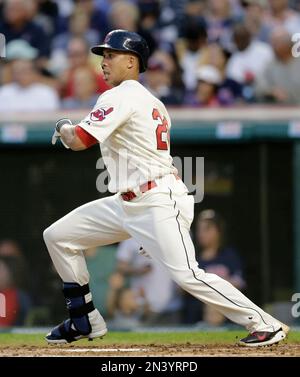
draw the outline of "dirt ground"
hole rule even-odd
[[[280,357],[300,356],[300,344],[282,343],[278,345],[274,345],[269,347],[255,348],[247,348],[236,345],[225,345],[219,344],[199,345],[184,343],[186,344],[166,345],[158,345],[154,344],[140,345],[142,344],[126,346],[118,344],[104,345],[93,345],[82,347],[71,345],[63,345],[59,347],[50,345],[45,347],[27,346],[26,345],[17,347],[9,346],[0,349],[0,356],[74,356],[94,356],[99,357],[104,356],[108,357],[113,356],[207,356],[242,356],[240,357],[249,356],[273,356]]]

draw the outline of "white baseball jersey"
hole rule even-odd
[[[102,156],[110,176],[109,191],[114,192],[120,191],[125,192],[153,179],[177,172],[176,168],[172,165],[173,161],[170,155],[169,135],[171,123],[168,113],[163,103],[156,98],[136,80],[126,80],[116,87],[107,91],[101,95],[92,111],[79,125],[101,143]]]

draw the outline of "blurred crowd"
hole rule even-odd
[[[90,53],[90,47],[103,41],[104,36],[112,29],[125,29],[138,32],[148,41],[151,53],[148,71],[140,77],[144,85],[167,105],[180,106],[209,107],[239,105],[254,103],[300,104],[300,58],[294,57],[292,51],[297,39],[292,41],[292,36],[300,32],[300,0],[103,0],[0,0],[0,32],[6,37],[6,58],[0,61],[0,111],[52,111],[60,109],[88,109],[95,104],[97,97],[108,88],[101,75],[101,60]]]

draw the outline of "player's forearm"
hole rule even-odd
[[[64,124],[60,129],[60,131],[61,137],[64,143],[69,146],[69,148],[75,151],[78,151],[86,149],[86,147],[79,138],[76,134],[75,130],[75,126],[67,124]]]

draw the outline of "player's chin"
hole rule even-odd
[[[113,80],[108,76],[105,76],[104,79],[105,83],[109,86],[114,86]]]
[[[110,80],[106,82],[108,86],[112,88],[117,86],[121,83],[114,81],[116,80]]]
[[[103,71],[102,76],[105,82],[107,82],[109,79],[109,74],[104,72]]]

